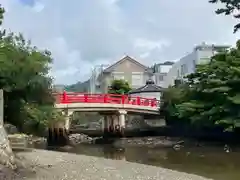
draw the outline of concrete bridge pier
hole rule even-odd
[[[71,111],[67,109],[64,110],[64,114],[65,118],[64,116],[65,120],[65,128],[68,133],[71,125],[71,121],[70,123],[71,120],[71,117],[74,111]]]
[[[119,123],[121,134],[124,135],[125,126],[126,122],[126,117],[127,111],[123,110],[120,110],[119,113]]]
[[[104,137],[108,138],[109,137],[120,137],[124,136],[125,122],[127,111],[123,110],[119,110],[116,114],[109,114],[104,116],[102,124],[102,128],[104,136]]]

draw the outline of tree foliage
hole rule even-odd
[[[128,82],[124,80],[120,79],[121,80],[113,80],[111,83],[111,85],[109,89],[108,93],[113,94],[124,94],[128,93],[131,89],[131,88]]]
[[[90,81],[88,80],[89,81],[82,82],[78,82],[74,84],[65,86],[64,89],[68,92],[88,92],[88,89],[90,85]]]
[[[187,85],[181,85],[177,86],[175,85],[173,86],[168,88],[163,91],[163,94],[161,98],[162,100],[160,111],[161,110],[160,114],[164,116],[175,118],[177,118],[177,107],[176,105],[181,103],[185,101],[183,100],[186,100],[188,93],[187,94],[188,90],[189,89],[185,86]]]
[[[0,3],[0,5],[0,26],[2,24],[4,12],[6,11],[4,9],[1,5]]]
[[[11,169],[15,169],[17,168],[15,160],[15,157],[12,151],[11,145],[10,144],[8,140],[7,134],[3,125],[3,119],[0,119],[0,135],[1,133],[0,140],[0,163],[7,166],[8,167],[13,168]],[[1,3],[0,5],[0,26],[2,23],[3,18],[4,10],[1,6]],[[1,30],[0,32],[0,36],[2,34]],[[1,108],[3,108],[2,106]]]
[[[48,75],[49,71],[49,66],[52,62],[51,53],[46,50],[42,51],[31,45],[30,41],[25,40],[22,34],[18,34],[1,32],[0,41],[0,88],[4,90],[4,120],[16,126],[22,131],[26,130],[30,133],[41,133],[51,119],[59,118],[60,115],[53,109],[54,100],[52,89],[52,78]],[[0,15],[0,23],[2,20],[4,16]],[[4,10],[0,10],[0,14],[4,12]]]
[[[209,0],[210,3],[221,3],[225,5],[225,7],[217,9],[216,12],[216,14],[220,14],[231,15],[238,20],[240,20],[240,1],[238,0]],[[237,23],[234,27],[234,33],[238,31],[240,28],[240,23]]]
[[[166,94],[167,97],[162,97],[168,105],[165,111],[174,116],[183,119],[188,119],[192,123],[204,126],[213,126],[217,125],[225,128],[225,130],[231,130],[240,126],[240,115],[239,111],[240,107],[240,41],[238,41],[236,47],[219,53],[212,57],[209,63],[198,65],[196,69],[196,72],[191,74],[186,77],[186,84],[182,87],[169,87]]]

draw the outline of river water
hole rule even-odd
[[[74,153],[107,158],[127,161],[140,163],[168,168],[174,170],[195,174],[218,180],[240,180],[240,153],[239,149],[232,149],[228,152],[224,151],[223,146],[217,147],[184,147],[179,150],[175,150],[172,148],[148,147],[143,146],[139,147],[135,146],[130,146],[123,148],[117,148],[110,145],[79,145],[78,147],[62,150]]]

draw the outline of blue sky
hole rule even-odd
[[[35,0],[19,0],[21,3],[26,4],[32,6],[34,5]]]
[[[225,44],[233,45],[240,36],[239,32],[236,34],[232,34],[233,26],[236,22],[231,17],[223,16],[217,16],[214,12],[216,5],[209,4],[207,0],[181,0],[181,2],[176,0],[71,0],[71,4],[66,0],[23,0],[1,0],[1,2],[6,9],[4,27],[14,32],[22,32],[26,38],[31,40],[33,44],[42,49],[46,48],[51,51],[54,61],[53,67],[51,72],[57,83],[62,83],[69,84],[89,78],[91,69],[95,65],[103,63],[109,64],[113,63],[121,58],[125,55],[131,56],[140,62],[146,65],[163,62],[169,60],[177,60],[193,50],[195,46],[205,41],[206,43]]]

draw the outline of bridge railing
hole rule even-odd
[[[120,104],[129,104],[143,106],[148,106],[155,107],[159,106],[160,102],[154,98],[145,98],[137,96],[133,96],[114,94],[93,94],[77,93],[73,92],[69,93],[64,92],[60,94],[55,94],[56,102],[57,103],[61,103],[65,104],[72,103],[101,103]]]

